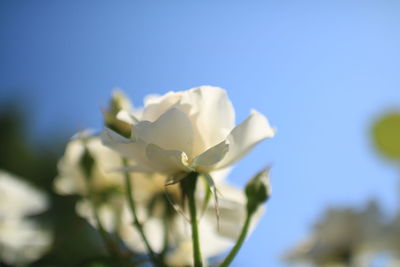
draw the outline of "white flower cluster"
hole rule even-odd
[[[44,254],[49,247],[52,239],[50,232],[43,229],[28,217],[46,211],[48,204],[46,197],[39,191],[17,177],[0,169],[0,259],[6,263],[15,265],[24,264],[34,261]]]
[[[103,112],[106,126],[100,137],[80,134],[81,138],[75,138],[67,145],[65,153],[58,166],[59,175],[55,180],[55,190],[61,194],[77,194],[83,197],[77,205],[77,212],[94,226],[119,237],[127,248],[136,253],[148,253],[150,247],[154,253],[161,256],[164,266],[181,266],[194,265],[193,256],[192,233],[185,203],[185,193],[180,183],[192,173],[199,177],[194,195],[195,205],[198,211],[198,230],[203,261],[224,252],[239,238],[240,232],[238,228],[245,223],[247,217],[246,206],[248,199],[243,191],[228,184],[225,178],[229,171],[229,166],[245,155],[259,142],[274,135],[274,129],[270,127],[266,118],[255,110],[241,125],[234,127],[235,115],[232,105],[224,90],[214,87],[205,86],[184,91],[167,93],[163,96],[150,96],[146,98],[143,109],[134,109],[121,92],[115,91],[109,109]],[[259,207],[267,196],[255,204],[256,210],[252,211],[251,230],[264,210]],[[130,203],[126,195],[132,195],[134,204]]]
[[[300,263],[306,266],[320,266],[324,267],[337,266],[384,266],[393,267],[400,266],[399,239],[400,234],[399,227],[399,216],[396,216],[393,220],[385,221],[382,210],[376,201],[372,200],[364,210],[357,210],[353,208],[332,208],[325,211],[324,215],[315,225],[311,235],[286,253],[285,260],[291,263]],[[380,260],[381,263],[374,264],[375,260]]]

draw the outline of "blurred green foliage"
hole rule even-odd
[[[27,114],[17,101],[1,106],[0,113],[0,168],[18,176],[46,192],[50,201],[50,209],[45,213],[35,217],[52,231],[54,235],[54,242],[49,252],[36,262],[29,266],[52,266],[113,266],[103,262],[102,258],[106,256],[104,247],[96,231],[84,220],[76,215],[75,206],[78,196],[60,196],[54,193],[51,183],[57,174],[57,162],[64,149],[64,144],[69,140],[61,140],[56,138],[57,134],[51,135],[57,129],[49,129],[49,136],[54,138],[47,139],[45,143],[34,143],[27,126]],[[0,266],[5,266],[0,259]]]
[[[374,143],[379,152],[380,152],[386,157],[392,160],[400,161],[400,111],[389,113],[380,118],[373,126],[372,130],[373,138]]]

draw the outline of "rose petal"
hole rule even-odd
[[[177,150],[184,151],[190,158],[193,146],[193,138],[194,134],[191,122],[185,113],[176,108],[172,108],[163,114],[154,122],[146,121],[142,121],[133,126],[132,134],[137,138],[141,138],[148,144],[154,144],[165,150]]]
[[[187,156],[184,152],[177,150],[165,150],[154,144],[150,144],[146,146],[146,154],[154,170],[167,174],[175,174],[175,173],[191,171],[191,170],[188,166],[187,160]]]
[[[144,169],[151,170],[149,162],[146,155],[146,143],[142,139],[138,138],[133,141],[122,136],[112,130],[106,127],[101,134],[101,139],[103,144],[108,147],[122,155],[124,157],[134,160],[138,164]]]
[[[268,121],[266,117],[257,111],[253,110],[248,118],[243,122],[232,130],[227,139],[230,146],[228,152],[221,162],[217,163],[217,168],[223,168],[233,163],[238,160],[244,156],[256,145],[264,139],[273,137],[276,131],[270,126]]]
[[[192,166],[196,168],[199,172],[206,172],[212,169],[212,167],[224,158],[229,149],[229,144],[227,144],[225,140],[217,145],[213,147],[212,147],[196,157],[194,159],[192,163]]]
[[[150,95],[145,98],[144,103],[145,103],[142,120],[147,120],[151,122],[155,121],[156,120],[169,109],[175,105],[180,99],[182,92],[168,92],[168,93],[162,96],[154,95]]]
[[[179,107],[181,110],[185,110],[185,106],[190,106],[190,114],[189,116],[194,123],[195,133],[194,155],[198,155],[208,148],[214,146],[224,140],[230,131],[233,129],[235,117],[234,109],[231,102],[227,96],[226,91],[221,88],[209,86],[203,86],[191,89],[183,93],[181,101],[179,103]]]

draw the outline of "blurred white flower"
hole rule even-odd
[[[267,138],[273,137],[275,132],[264,116],[256,111],[252,111],[251,115],[243,122],[235,127],[235,115],[233,107],[224,90],[220,88],[208,86],[203,86],[185,91],[168,93],[163,96],[150,96],[145,99],[144,107],[141,113],[129,114],[125,111],[120,112],[117,116],[120,120],[128,121],[131,125],[130,137],[106,127],[102,134],[103,143],[128,158],[133,160],[137,165],[131,166],[129,170],[143,172],[159,172],[168,175],[178,175],[182,173],[195,171],[200,172],[207,172],[227,167],[248,153],[256,144]]]
[[[285,255],[285,259],[289,262],[314,264],[311,266],[367,266],[372,260],[375,255],[384,248],[384,243],[382,239],[383,221],[382,223],[380,210],[376,202],[371,201],[366,209],[362,211],[358,211],[350,208],[344,209],[328,209],[321,220],[316,224],[310,237],[296,246]]]
[[[192,265],[193,257],[191,253],[184,253],[192,249],[190,224],[185,219],[183,215],[175,211],[165,196],[165,184],[167,177],[159,174],[134,173],[132,177],[132,188],[138,215],[150,244],[155,252],[159,253],[164,249],[165,231],[167,231],[168,245],[167,262],[172,266]],[[223,172],[214,174],[218,189],[221,195],[219,206],[220,217],[219,222],[219,227],[212,202],[199,220],[199,229],[202,254],[205,259],[216,256],[225,251],[234,244],[240,232],[239,230],[245,219],[246,211],[246,197],[242,191],[223,182]],[[117,228],[115,222],[115,211],[116,205],[110,202],[102,204],[99,208],[98,213],[106,229],[110,231],[115,231],[121,239],[129,248],[138,253],[147,253],[146,247],[136,228],[132,225],[133,219],[127,203],[124,201],[119,203],[122,208],[122,213]],[[97,226],[93,213],[92,206],[88,201],[82,201],[77,207],[78,213],[85,218],[95,227]],[[178,185],[168,186],[168,193],[172,201],[176,203],[182,203]],[[204,187],[199,186],[196,196],[198,200],[197,205],[200,211],[204,203]],[[254,215],[253,226],[257,223],[264,209],[262,208]],[[199,185],[203,181],[199,179]],[[167,224],[168,229],[164,228]]]
[[[36,224],[28,216],[37,214],[46,210],[48,206],[47,198],[39,191],[20,179],[4,171],[0,171],[0,259],[9,264],[26,264],[40,258],[48,249],[52,240],[50,232],[41,228]]]
[[[30,185],[23,181],[19,178],[12,175],[4,171],[0,170],[0,215],[1,213],[0,219],[2,216],[13,217],[21,217],[36,214],[46,210],[48,205],[46,197],[42,193],[35,189]]]
[[[383,238],[385,241],[385,245],[386,251],[390,253],[390,258],[393,262],[394,263],[389,266],[400,266],[400,209],[397,214],[388,224],[385,228],[384,231]],[[397,263],[398,265],[395,264]]]
[[[122,161],[119,155],[103,145],[99,137],[88,137],[84,139],[78,138],[73,139],[67,144],[64,155],[60,160],[58,164],[58,175],[54,181],[54,186],[57,193],[66,195],[67,194],[78,194],[86,197],[88,193],[88,183],[94,192],[102,192],[111,189],[122,190],[123,184],[123,174],[114,172],[111,170],[122,166]],[[81,162],[86,148],[95,161],[92,171],[91,177],[86,177],[83,167]]]
[[[164,224],[167,223],[168,227],[168,242],[173,251],[168,255],[167,259],[173,262],[180,262],[180,265],[171,265],[174,266],[184,266],[188,263],[192,264],[193,258],[192,253],[183,253],[192,249],[190,224],[185,220],[184,216],[172,210],[172,217],[168,213],[166,205],[170,205],[164,195],[163,189],[166,178],[156,174],[148,180],[142,174],[135,174],[132,179],[137,187],[136,191],[143,191],[147,188],[150,189],[147,196],[137,200],[138,207],[141,207],[141,217],[144,222],[144,231],[151,245],[156,252],[160,252],[163,250],[164,238]],[[221,196],[219,206],[219,223],[215,214],[215,208],[213,203],[207,208],[199,221],[200,245],[201,245],[202,255],[205,259],[216,256],[225,251],[234,244],[240,233],[240,228],[244,223],[246,216],[246,197],[242,191],[229,185],[219,178],[217,181],[217,186]],[[123,221],[128,222],[122,224],[119,232],[121,237],[124,241],[132,250],[145,253],[146,249],[136,229],[127,224],[133,220],[127,209],[124,213]],[[171,199],[177,203],[181,203],[181,197],[177,185],[169,187],[168,192]],[[196,196],[197,198],[197,205],[200,210],[204,202],[204,193],[199,186]],[[146,208],[157,197],[159,201],[157,210],[150,213]],[[263,211],[263,207],[254,215],[253,226],[257,223]],[[148,186],[140,186],[145,182]],[[154,183],[150,187],[149,183]]]
[[[56,192],[63,195],[76,194],[84,197],[76,204],[76,213],[87,219],[89,223],[96,227],[97,225],[91,206],[95,204],[103,225],[107,231],[114,232],[118,226],[124,201],[125,201],[124,175],[119,172],[113,172],[114,169],[122,166],[122,159],[117,153],[106,147],[102,144],[100,138],[95,136],[87,136],[80,131],[67,145],[63,156],[58,163],[58,169],[59,173],[54,182],[54,187]],[[90,153],[94,161],[91,171],[90,177],[87,177],[82,162],[86,153]]]

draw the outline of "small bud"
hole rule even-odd
[[[110,101],[110,111],[116,116],[119,111],[122,110],[129,110],[132,108],[131,104],[129,100],[123,92],[119,90],[114,90],[112,94],[112,97]]]
[[[247,212],[250,214],[254,213],[261,204],[268,200],[271,194],[271,188],[269,178],[269,168],[266,168],[255,175],[247,184],[245,188],[245,193],[247,197]]]
[[[123,110],[131,110],[131,105],[127,97],[120,91],[116,89],[113,94],[109,104],[109,108],[103,112],[105,122],[106,126],[125,137],[129,138],[131,134],[131,127],[128,123],[117,118],[118,113]]]

